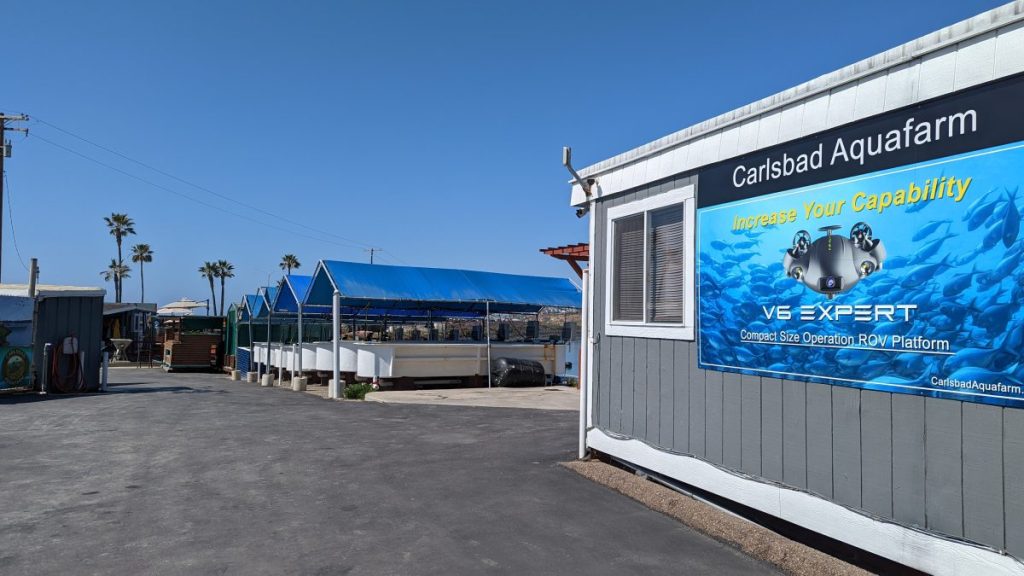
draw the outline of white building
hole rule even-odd
[[[1024,4],[1019,0],[580,170],[589,190],[573,185],[572,205],[589,210],[591,252],[586,447],[927,572],[953,574],[1021,573],[1024,550],[1024,319],[1018,186],[1024,182]]]

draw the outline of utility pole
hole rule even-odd
[[[11,144],[6,138],[6,131],[17,131],[28,135],[28,128],[16,127],[8,127],[7,122],[21,122],[29,120],[28,115],[6,115],[0,112],[0,271],[2,271],[2,241],[3,219],[3,200],[5,176],[4,167],[4,160],[11,156]]]
[[[365,252],[369,252],[370,256],[370,265],[374,264],[374,256],[375,252],[380,252],[384,250],[380,248],[367,248],[369,249],[364,249]]]

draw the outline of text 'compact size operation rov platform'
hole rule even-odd
[[[834,235],[833,232],[843,227],[838,225],[829,225],[818,229],[827,234],[812,241],[809,231],[801,230],[794,235],[792,247],[786,251],[783,264],[787,276],[801,282],[811,289],[832,299],[835,295],[850,290],[861,279],[881,269],[886,256],[886,251],[880,239],[872,238],[872,228],[864,222],[859,222],[851,228],[849,237]]]

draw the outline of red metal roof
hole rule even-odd
[[[566,260],[589,261],[589,243],[579,243],[565,246],[544,248],[539,251],[556,258]]]
[[[565,246],[544,248],[539,250],[542,252],[557,259],[566,260],[576,273],[582,278],[583,272],[578,262],[584,262],[589,261],[589,243],[579,243]]]

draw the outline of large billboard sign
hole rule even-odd
[[[699,364],[703,368],[1024,407],[1024,238],[1019,229],[1024,202],[1024,129],[1003,119],[1015,115],[1013,101],[1002,100],[1007,91],[1021,91],[1020,78],[957,96],[951,108],[949,99],[872,120],[868,137],[861,124],[810,140],[717,165],[707,180],[701,173],[698,196],[698,266]],[[895,165],[886,153],[919,160]],[[818,182],[806,183],[811,174],[818,174]],[[972,141],[965,150],[960,138]]]

